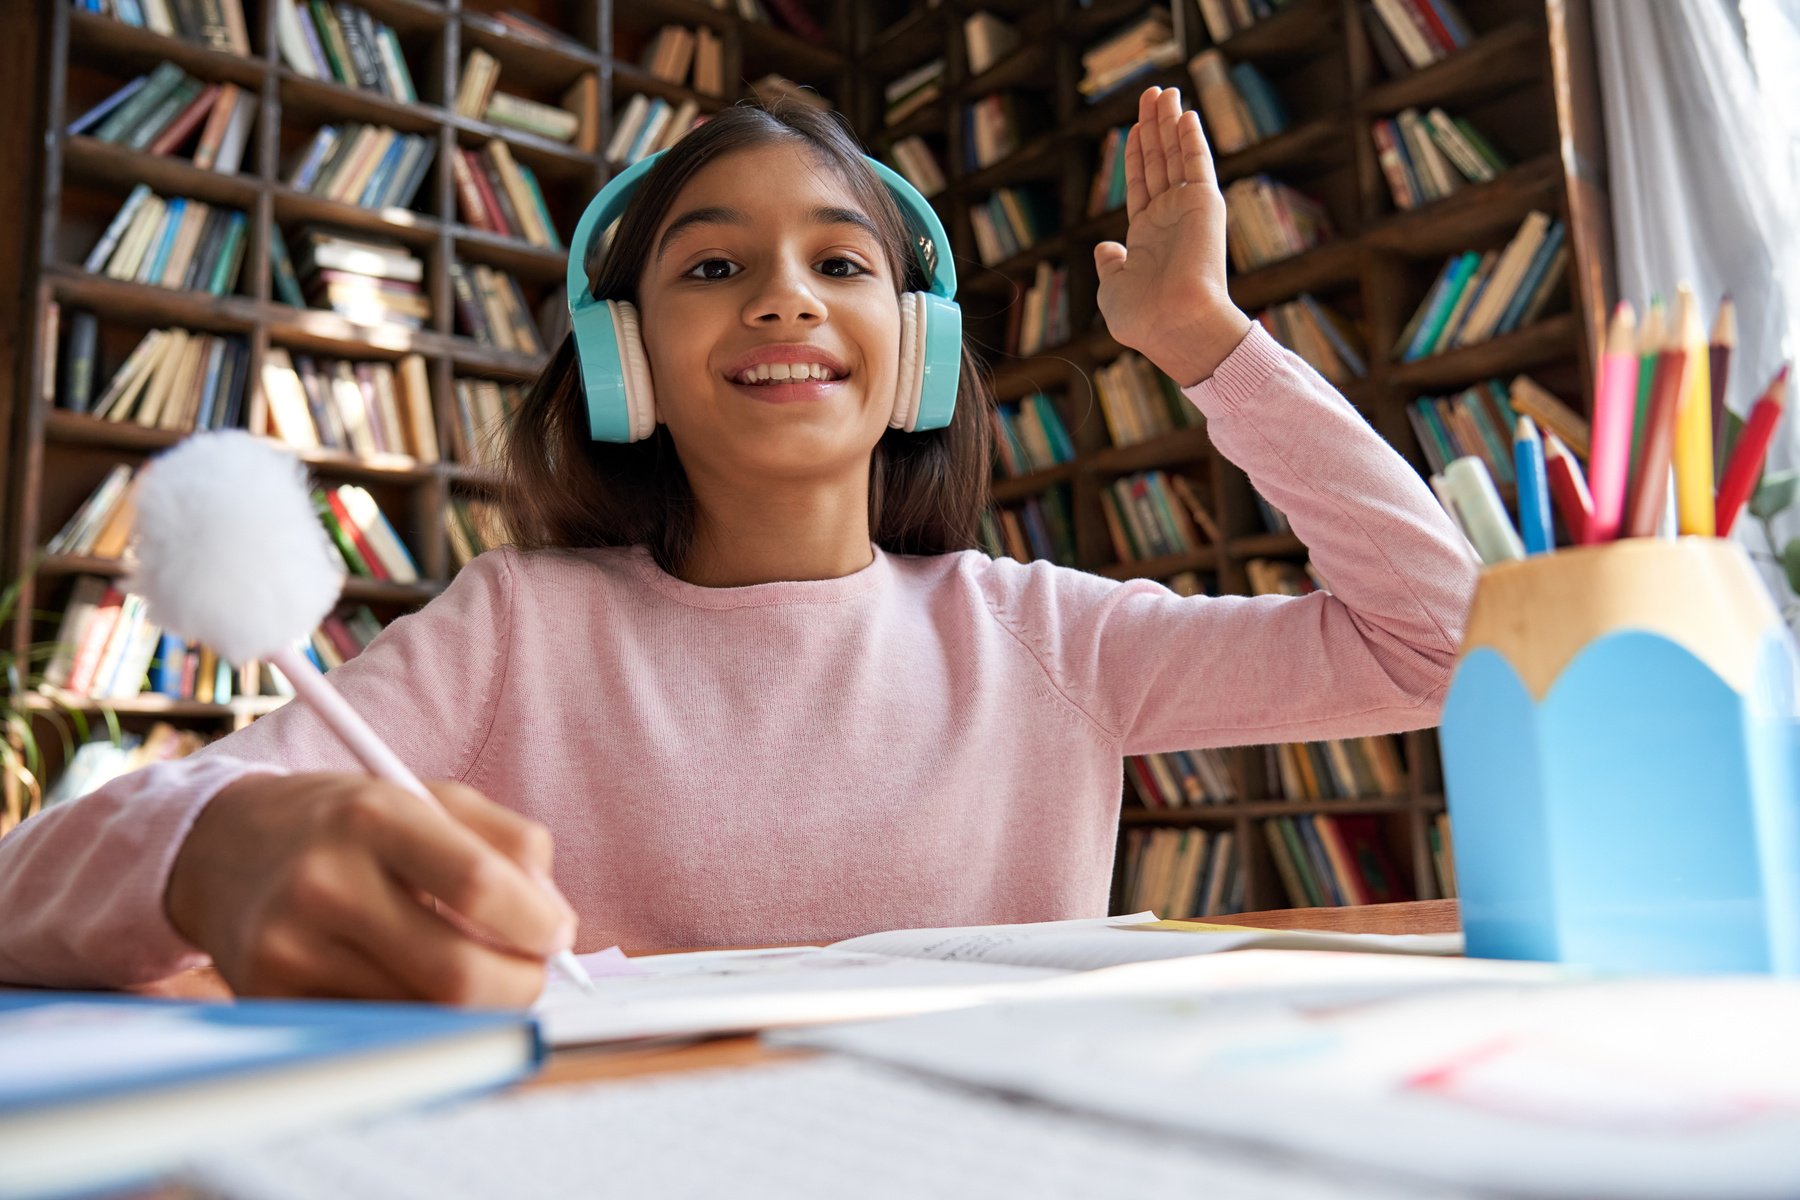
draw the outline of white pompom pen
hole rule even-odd
[[[296,646],[325,618],[341,594],[345,574],[313,510],[303,464],[280,447],[239,430],[196,434],[151,462],[139,476],[133,534],[137,568],[125,586],[146,599],[149,619],[192,642],[205,643],[231,663],[262,659],[282,670],[296,692],[371,774],[407,790],[448,819],[455,819]],[[549,966],[588,992],[594,985],[569,948],[552,954]]]

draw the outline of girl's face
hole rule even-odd
[[[685,184],[659,226],[639,283],[641,328],[660,418],[668,426],[688,472],[730,479],[820,480],[866,469],[871,451],[888,423],[897,384],[900,319],[896,282],[870,217],[853,203],[831,168],[804,144],[783,144],[736,152],[707,165]],[[792,361],[789,377],[800,374],[799,362],[823,365],[831,378],[781,383],[745,382],[745,371],[759,363]]]

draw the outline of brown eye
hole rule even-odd
[[[737,267],[729,260],[718,258],[710,258],[701,262],[684,274],[684,278],[694,278],[694,271],[704,271],[709,267],[716,264],[722,264],[729,267]],[[708,273],[703,276],[704,279],[713,280],[719,280],[730,278],[730,274],[714,274]]]
[[[827,273],[836,278],[853,278],[857,274],[868,274],[869,272],[852,260],[839,256],[834,256],[821,261],[821,265],[839,263],[843,264],[851,268],[851,272],[844,274]]]

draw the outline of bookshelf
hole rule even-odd
[[[1077,452],[1072,461],[994,483],[996,503],[1013,503],[1063,487],[1069,499],[1078,567],[1118,578],[1198,571],[1213,594],[1247,593],[1246,563],[1258,558],[1304,561],[1304,547],[1290,534],[1264,532],[1246,478],[1212,449],[1202,429],[1184,429],[1121,448],[1112,445],[1088,380],[1121,352],[1098,318],[1092,248],[1098,240],[1124,240],[1123,208],[1089,219],[1085,207],[1107,129],[1135,120],[1136,96],[1148,84],[1180,86],[1187,107],[1196,99],[1186,62],[1208,47],[1257,66],[1284,96],[1293,118],[1289,129],[1216,160],[1221,186],[1265,172],[1318,198],[1329,212],[1338,236],[1307,252],[1231,277],[1232,297],[1250,314],[1308,291],[1349,314],[1366,334],[1368,371],[1340,390],[1415,468],[1427,464],[1405,414],[1411,400],[1525,372],[1584,411],[1612,273],[1590,17],[1584,0],[1485,0],[1460,5],[1475,33],[1470,45],[1428,66],[1391,77],[1383,70],[1359,11],[1368,0],[1291,0],[1273,15],[1215,44],[1194,0],[1179,0],[1180,61],[1144,72],[1090,104],[1078,91],[1083,53],[1152,7],[1116,0],[919,5],[897,2],[860,5],[852,46],[863,83],[852,117],[872,152],[882,157],[903,137],[922,135],[943,167],[947,185],[933,199],[956,246],[966,331],[992,369],[996,397],[1002,404],[1041,391],[1052,396]],[[1174,809],[1145,809],[1127,783],[1113,905],[1123,906],[1124,838],[1137,829],[1186,826],[1233,833],[1248,910],[1279,908],[1289,903],[1262,828],[1269,818],[1308,814],[1371,815],[1408,889],[1421,900],[1439,897],[1429,830],[1445,805],[1433,730],[1402,735],[1407,784],[1404,793],[1318,801],[1284,800],[1257,747],[1227,751],[1239,799]],[[1533,208],[1561,218],[1570,226],[1567,299],[1514,333],[1412,362],[1390,361],[1387,353],[1448,254],[1503,245]],[[1434,104],[1465,115],[1510,152],[1511,169],[1426,206],[1396,210],[1368,130],[1372,119]],[[1205,479],[1224,538],[1181,556],[1120,563],[1105,528],[1100,495],[1121,474],[1151,468],[1182,469]],[[990,267],[981,265],[969,213],[994,188],[1007,185],[1037,187],[1058,217],[1028,250]],[[1006,353],[1007,316],[1046,259],[1068,268],[1071,338],[1028,358]],[[971,170],[962,108],[1001,88],[1028,96],[1017,149],[997,162]],[[947,61],[941,97],[886,129],[884,84],[939,55]],[[962,19],[975,10],[994,13],[1019,30],[1019,45],[979,74],[970,74]]]

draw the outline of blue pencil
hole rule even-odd
[[[1520,416],[1517,425],[1514,445],[1515,471],[1517,484],[1519,524],[1527,556],[1548,553],[1555,548],[1544,446],[1536,426],[1530,417]]]

